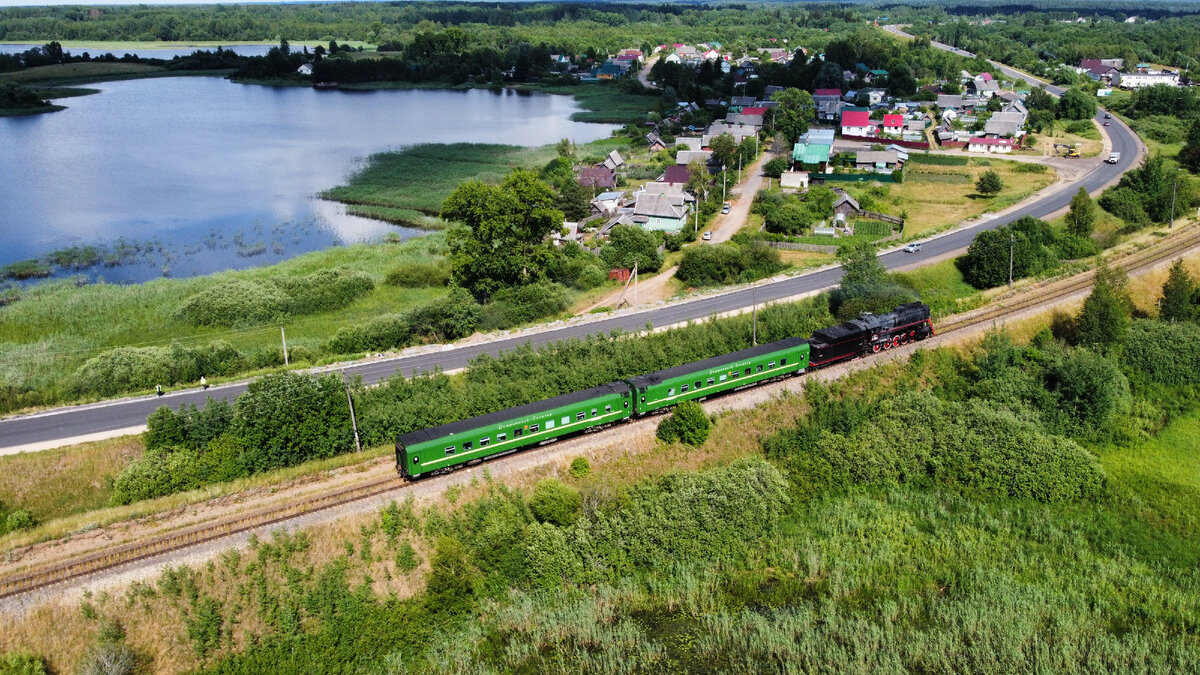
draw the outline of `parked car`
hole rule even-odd
[[[712,233],[711,231],[707,231],[702,234],[702,239],[707,241],[712,239]]]
[[[914,253],[921,251],[921,242],[911,242],[903,247],[903,252]]]
[[[725,202],[721,210],[721,214],[726,214],[730,213],[731,209],[731,203],[729,202]]]

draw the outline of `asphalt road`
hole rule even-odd
[[[603,320],[548,330],[541,333],[446,349],[442,351],[349,366],[345,370],[350,377],[361,376],[365,383],[374,383],[398,373],[461,368],[480,353],[496,354],[529,343],[536,345],[593,334],[606,334],[615,329],[630,331],[643,329],[648,321],[657,327],[698,319],[768,301],[828,288],[840,282],[841,270],[835,267],[717,296],[705,297],[669,306],[617,315]],[[76,406],[30,415],[0,420],[0,449],[77,437],[140,426],[159,405],[178,406],[189,402],[203,407],[207,397],[233,399],[247,388],[242,382],[201,392],[194,389],[170,393],[161,398],[147,397]],[[1139,152],[1135,134],[1122,122],[1114,117],[1108,129],[1113,151],[1121,153],[1121,161],[1114,165],[1103,163],[1077,183],[1062,185],[1058,190],[1030,202],[1006,215],[925,241],[919,253],[890,252],[880,256],[881,262],[889,269],[931,261],[966,248],[979,231],[999,227],[1025,215],[1044,217],[1066,207],[1081,183],[1091,193],[1131,168]],[[1028,77],[998,64],[998,68],[1011,78]],[[934,42],[935,46],[966,56],[971,54]],[[1050,93],[1061,94],[1062,88],[1049,86]]]

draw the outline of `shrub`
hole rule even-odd
[[[246,326],[280,320],[286,316],[289,305],[289,298],[279,287],[268,282],[233,279],[221,283],[189,297],[177,311],[177,316],[187,323],[198,326]]]
[[[185,300],[176,313],[177,317],[193,325],[204,326],[244,326],[279,321],[289,316],[308,314],[340,308],[372,290],[375,286],[368,275],[344,268],[321,270],[302,277],[283,277],[261,280],[231,279],[199,292]]]
[[[295,373],[268,375],[250,383],[246,392],[235,401],[232,433],[244,442],[247,450],[244,456],[245,465],[250,472],[260,472],[279,467],[290,466],[312,459],[327,458],[353,447],[353,438],[346,395],[341,379],[331,374],[317,376]]]
[[[137,656],[124,642],[102,642],[91,649],[78,670],[81,675],[129,675],[134,672],[137,666]]]
[[[387,314],[368,321],[364,324],[340,328],[326,345],[325,350],[337,354],[347,354],[367,351],[384,350],[403,347],[409,344],[412,336],[411,326],[406,316],[395,314]]]
[[[1153,320],[1139,319],[1132,322],[1128,333],[1127,346],[1123,351],[1122,362],[1130,379],[1141,385],[1200,386],[1200,326],[1190,322],[1173,323]]]
[[[47,671],[45,660],[41,657],[33,653],[17,651],[3,654],[0,658],[0,672],[4,675],[45,675]]]
[[[699,403],[695,401],[684,401],[675,408],[671,416],[659,423],[657,430],[657,437],[665,443],[681,442],[687,445],[698,446],[703,444],[707,440],[710,430],[710,420]]]
[[[726,284],[751,281],[775,274],[786,267],[782,261],[778,251],[761,244],[739,245],[730,243],[716,246],[691,247],[685,250],[675,276],[682,282],[698,286]]]
[[[414,335],[427,336],[440,341],[454,340],[474,333],[480,321],[482,309],[469,292],[459,287],[453,287],[448,295],[421,306],[409,313],[408,319]]]
[[[1051,386],[1059,398],[1059,408],[1065,416],[1068,427],[1085,433],[1110,429],[1118,416],[1129,411],[1131,404],[1130,390],[1128,381],[1114,362],[1086,349],[1079,349],[1073,351],[1051,370],[1049,380]]]
[[[661,268],[662,258],[658,252],[659,241],[656,235],[637,226],[617,225],[610,232],[610,240],[602,248],[600,257],[610,269],[619,268],[632,269],[636,263],[640,273],[647,274],[656,272]]]
[[[572,460],[570,467],[570,474],[576,478],[580,478],[590,474],[591,470],[590,463],[586,457],[577,457]]]
[[[408,287],[437,287],[449,285],[451,273],[449,265],[443,262],[422,263],[418,262],[404,265],[389,271],[384,283],[391,286]]]
[[[582,500],[580,493],[575,489],[555,479],[546,479],[538,482],[529,500],[529,508],[533,515],[539,522],[552,524],[562,527],[572,524],[579,516]]]
[[[971,493],[1059,502],[1096,498],[1106,490],[1106,478],[1096,458],[1073,441],[1045,434],[1036,420],[1029,420],[993,403],[975,399],[962,403],[942,401],[929,392],[911,392],[883,401],[865,424],[847,434],[802,427],[764,439],[766,455],[783,461],[803,493],[812,494],[864,484],[879,485],[912,484],[921,487],[956,487]]]
[[[1053,250],[1060,260],[1078,260],[1093,256],[1099,253],[1099,246],[1090,238],[1066,234],[1062,234],[1053,245]]]
[[[36,522],[29,512],[23,509],[18,509],[9,513],[5,520],[5,531],[11,532],[32,527]]]
[[[493,295],[493,302],[484,308],[489,320],[484,328],[505,328],[560,314],[567,309],[567,300],[563,287],[546,281],[500,290]]]
[[[1098,201],[1099,205],[1105,210],[1121,219],[1128,229],[1137,230],[1150,225],[1151,221],[1143,206],[1141,197],[1130,187],[1114,187],[1104,191]]]

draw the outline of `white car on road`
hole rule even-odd
[[[920,251],[922,246],[920,242],[912,242],[902,247],[904,252],[912,253],[916,253]]]

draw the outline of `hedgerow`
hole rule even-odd
[[[245,357],[227,342],[217,341],[204,346],[194,347],[173,344],[169,347],[119,347],[102,353],[87,360],[74,374],[74,387],[78,392],[107,396],[135,390],[195,381],[202,375],[208,377],[234,374],[245,369],[248,363]]]

